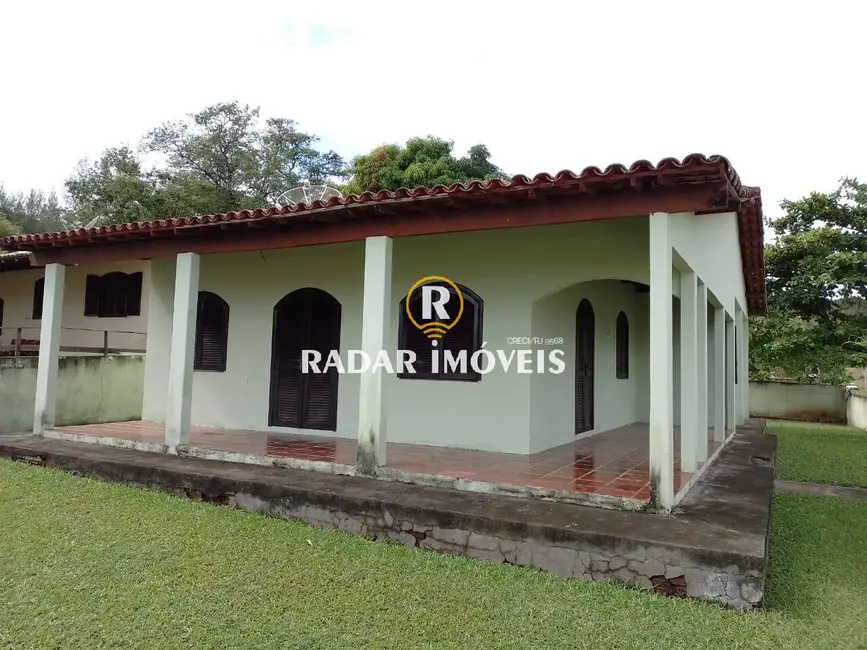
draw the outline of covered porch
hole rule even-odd
[[[75,233],[69,246],[39,240],[36,255],[47,265],[34,431],[45,436],[79,435],[54,427],[59,325],[66,266],[93,251],[107,259],[136,257],[152,260],[143,418],[156,422],[129,437],[82,433],[88,443],[150,436],[150,450],[234,461],[241,453],[302,468],[487,491],[494,485],[538,496],[591,495],[609,499],[649,500],[656,511],[670,512],[746,416],[746,311],[761,308],[755,259],[738,263],[743,252],[761,257],[761,211],[723,159],[696,158],[674,166],[624,168],[622,182],[592,173],[516,180],[513,184],[431,191],[428,195],[391,196],[302,208],[303,215],[274,212],[209,216],[176,228],[152,223],[118,247],[107,233]],[[359,351],[374,359],[383,351],[406,350],[410,331],[430,350],[431,343],[404,325],[414,282],[430,277],[448,279],[469,306],[461,352],[501,351],[526,338],[534,359],[545,345],[562,345],[565,372],[498,369],[490,374],[430,370],[420,377],[403,377],[371,367],[356,374],[301,377],[301,351]],[[416,212],[394,219],[398,208]]]
[[[648,424],[632,424],[529,455],[459,449],[390,442],[387,449],[386,477],[399,480],[422,476],[469,484],[486,484],[485,492],[533,490],[542,493],[570,493],[602,498],[611,505],[619,505],[623,500],[644,501],[650,500],[650,457]],[[190,430],[189,446],[183,453],[199,457],[212,457],[211,451],[225,454],[224,459],[264,464],[275,461],[301,468],[320,463],[332,464],[336,473],[355,474],[357,442],[351,439],[194,426]],[[116,446],[125,444],[144,450],[157,451],[164,443],[165,425],[151,421],[130,421],[55,428],[48,437]],[[675,489],[680,491],[687,487],[704,467],[703,462],[693,471],[684,471],[681,461],[680,427],[675,427],[674,453],[672,471]],[[714,440],[713,430],[708,430],[707,441],[710,459],[714,458],[723,444]]]

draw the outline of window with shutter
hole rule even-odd
[[[102,300],[102,277],[95,275],[87,275],[86,282],[84,316],[89,317],[98,317]]]
[[[35,282],[34,289],[34,295],[32,311],[32,318],[35,320],[41,320],[43,311],[44,285],[45,281],[44,278],[40,278]]]
[[[591,303],[585,299],[579,303],[576,315],[576,343],[575,410],[576,434],[591,431],[594,427],[595,378],[594,374],[595,354],[595,316]]]
[[[143,272],[137,272],[127,276],[126,296],[125,305],[125,316],[139,316],[141,313],[141,301]]]
[[[198,295],[197,314],[194,351],[194,370],[201,371],[225,372],[227,364],[227,351],[229,324],[229,305],[217,294],[201,291]]]
[[[629,328],[628,319],[625,313],[621,311],[617,317],[616,326],[616,377],[619,379],[628,379],[629,375]]]
[[[103,276],[87,275],[86,283],[84,315],[90,317],[113,318],[119,318],[131,316],[137,316],[141,315],[142,273],[127,274],[122,272],[112,272]]]
[[[269,426],[275,426],[336,431],[338,383],[338,373],[336,367],[319,374],[301,372],[302,350],[315,350],[321,354],[320,368],[324,365],[332,350],[339,353],[341,312],[340,303],[328,293],[317,289],[307,288],[287,294],[274,308]]]
[[[102,276],[102,285],[103,291],[99,314],[100,317],[126,317],[126,305],[128,282],[128,277],[125,273],[119,272],[113,272]]]
[[[464,381],[480,381],[482,375],[473,371],[469,362],[473,354],[481,348],[483,332],[483,301],[477,294],[462,285],[458,285],[464,298],[464,310],[461,318],[455,326],[438,339],[438,369],[434,373],[432,360],[434,348],[430,339],[412,324],[406,313],[406,297],[399,303],[399,349],[415,352],[414,373],[398,373],[399,378],[414,379]],[[450,352],[453,358],[457,359],[462,350],[466,356],[466,372],[461,372],[462,368],[448,368],[445,362],[446,351]],[[409,307],[417,322],[422,322],[421,305],[421,292],[414,292]],[[454,289],[445,283],[431,283],[445,288],[454,295]]]

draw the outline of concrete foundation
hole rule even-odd
[[[0,456],[135,486],[161,490],[203,501],[305,522],[374,539],[490,561],[534,567],[567,578],[615,581],[667,595],[707,599],[745,610],[761,606],[764,592],[775,439],[763,435],[764,422],[752,421],[738,432],[672,516],[604,509],[516,497],[477,493],[281,468],[234,464],[25,436],[0,437]]]

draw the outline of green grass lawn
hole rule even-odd
[[[782,421],[767,421],[767,432],[778,437],[778,446],[775,470],[777,478],[799,481],[859,487],[867,487],[867,431],[841,426]]]
[[[768,612],[752,613],[731,612],[712,604],[669,599],[608,584],[564,580],[520,567],[488,564],[385,544],[293,523],[41,469],[0,461],[0,648],[330,648],[566,648],[571,649],[698,648],[867,648],[867,502],[814,496],[782,495],[775,498]]]

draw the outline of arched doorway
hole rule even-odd
[[[340,303],[331,295],[319,289],[307,288],[292,292],[279,301],[274,307],[269,425],[274,426],[336,431],[338,375],[336,368],[323,373],[301,373],[302,350],[316,350],[321,354],[320,369],[324,366],[330,352],[339,350],[341,311]]]
[[[579,304],[576,315],[576,346],[575,375],[575,434],[591,431],[594,427],[594,363],[595,341],[595,317],[591,303],[584,298]]]

